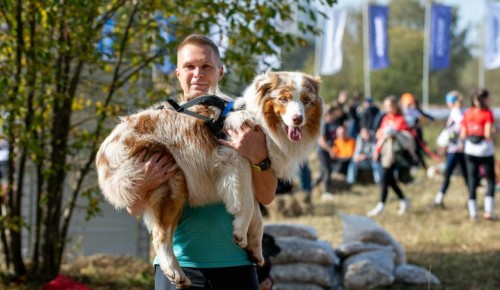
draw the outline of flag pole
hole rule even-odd
[[[429,103],[429,77],[430,55],[430,47],[429,49],[430,41],[430,0],[426,0],[425,5],[425,13],[424,36],[424,44],[423,48],[424,52],[423,61],[423,69],[422,92],[422,101],[424,109],[428,109]]]
[[[486,37],[485,28],[486,17],[482,17],[482,19],[479,23],[478,25],[479,43],[478,70],[478,86],[482,88],[484,88],[485,84],[485,58],[484,60],[485,55],[484,51],[485,47],[485,45],[484,47]]]
[[[367,1],[363,11],[363,40],[364,58],[363,56],[364,64],[364,77],[365,97],[371,97],[370,69],[369,40],[370,35],[369,34],[369,2]]]
[[[320,20],[319,25],[322,29],[322,33],[318,35],[316,35],[315,42],[315,48],[314,67],[314,75],[319,76],[320,74],[320,63],[322,51],[322,45],[323,35],[325,32],[323,28],[323,21]]]

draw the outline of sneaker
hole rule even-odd
[[[430,208],[435,209],[446,209],[446,208],[443,202],[439,203],[437,203],[434,201],[430,206]]]
[[[406,199],[402,200],[401,199],[399,206],[398,215],[403,215],[408,211],[411,206],[409,201]]]
[[[476,200],[473,200],[469,199],[467,204],[470,218],[472,220],[476,220],[477,218],[477,209]]]
[[[498,220],[498,217],[494,214],[485,212],[483,215],[483,219],[485,220],[494,221]]]
[[[378,202],[375,208],[367,212],[367,216],[370,217],[376,216],[382,213],[384,209],[384,204],[382,202]]]
[[[334,199],[334,195],[332,193],[328,192],[324,192],[321,196],[321,201],[327,202],[329,201],[333,201]]]

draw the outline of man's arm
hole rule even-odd
[[[264,205],[270,204],[274,200],[277,186],[277,179],[276,175],[271,168],[265,171],[260,171],[252,170],[252,176],[253,184],[255,191],[255,196],[258,201]]]
[[[231,138],[231,141],[219,139],[219,143],[237,150],[242,156],[248,159],[250,163],[255,164],[259,163],[268,157],[266,142],[266,137],[260,125],[253,128],[244,123],[241,128],[237,131],[230,130],[227,132]],[[275,173],[272,168],[270,168],[264,171],[252,170],[252,180],[255,191],[255,198],[261,203],[265,205],[270,203],[274,200],[277,184],[277,178]]]

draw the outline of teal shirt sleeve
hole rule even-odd
[[[252,265],[248,258],[246,251],[234,243],[233,238],[233,225],[232,227],[233,216],[227,212],[224,204],[215,204],[199,207],[185,207],[179,224],[174,233],[174,253],[182,267],[207,268],[230,267],[237,266]],[[155,257],[155,264],[158,264],[158,259]]]

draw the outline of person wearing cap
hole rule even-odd
[[[422,168],[428,169],[424,159],[423,153],[425,153],[429,156],[435,160],[439,159],[435,153],[433,153],[425,143],[423,136],[422,123],[423,125],[424,118],[433,122],[434,118],[425,112],[419,107],[419,103],[417,101],[411,93],[405,93],[400,97],[400,102],[404,117],[408,125],[414,132],[415,139],[416,143],[416,152],[418,165],[424,167]]]
[[[443,200],[449,185],[451,176],[456,166],[460,166],[461,173],[463,177],[466,187],[468,186],[468,181],[466,165],[463,153],[459,145],[459,140],[460,126],[463,120],[462,95],[457,91],[451,91],[446,94],[445,99],[447,107],[451,109],[449,116],[447,120],[445,129],[448,137],[448,144],[446,148],[446,161],[444,179],[440,190],[437,194],[433,202],[432,207],[439,207],[444,208],[444,204]]]

